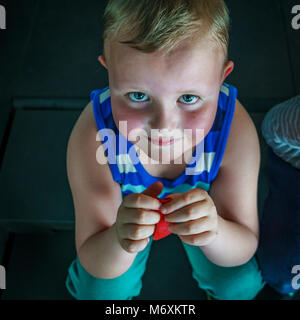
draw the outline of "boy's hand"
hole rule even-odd
[[[157,211],[161,207],[161,202],[156,197],[161,193],[163,186],[161,182],[155,182],[141,193],[132,193],[125,196],[118,210],[115,226],[119,243],[124,250],[130,253],[138,252],[144,249],[147,245],[149,243],[150,237],[153,233],[156,225],[160,219],[160,215]]]
[[[213,201],[206,191],[200,188],[196,188],[183,193],[175,193],[167,196],[173,199],[173,200],[161,206],[160,210],[163,214],[163,208],[167,209],[164,220],[170,222],[169,227],[170,232],[177,234],[182,241],[188,244],[196,246],[204,246],[210,244],[216,238],[218,231],[218,216],[216,208]]]

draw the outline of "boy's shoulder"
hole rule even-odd
[[[99,137],[100,132],[98,130],[93,109],[93,103],[91,100],[82,111],[73,128],[69,141],[69,145],[72,144],[68,151],[73,158],[75,163],[85,175],[91,186],[97,189],[102,188],[108,189],[119,187],[118,183],[113,180],[109,166],[110,164],[101,162],[105,155],[105,150],[102,141]],[[101,182],[105,181],[105,183]]]
[[[232,165],[234,158],[240,157],[243,152],[246,154],[256,152],[260,150],[256,148],[258,143],[259,146],[257,132],[254,124],[249,114],[245,108],[238,99],[236,99],[234,115],[232,121],[228,138],[226,146],[221,165],[221,169],[223,167]]]

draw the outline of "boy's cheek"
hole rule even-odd
[[[215,113],[213,112],[205,112],[197,114],[192,117],[190,117],[185,121],[184,126],[192,130],[193,136],[193,141],[195,144],[195,141],[194,141],[197,137],[197,130],[201,130],[201,134],[199,132],[198,137],[202,135],[203,133],[203,139],[210,130],[213,125],[215,117]],[[202,139],[199,141],[197,141],[198,144]]]
[[[114,116],[114,120],[119,130],[122,134],[124,136],[132,138],[128,140],[136,140],[138,135],[144,134],[148,134],[147,133],[146,131],[143,132],[145,125],[143,121],[135,115],[130,113],[122,114],[117,114]]]

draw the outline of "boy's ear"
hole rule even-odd
[[[227,77],[233,70],[234,69],[234,65],[233,61],[228,61],[224,69],[223,73],[222,84]]]
[[[104,55],[100,55],[98,58],[98,60],[101,64],[102,65],[107,69],[107,65],[104,57],[102,56]]]

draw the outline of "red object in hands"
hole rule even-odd
[[[165,221],[164,218],[164,214],[161,213],[160,210],[155,210],[160,213],[160,220],[156,225],[155,230],[152,236],[153,238],[153,240],[159,240],[166,237],[171,233],[168,229],[169,222]],[[172,198],[163,198],[165,199],[156,198],[162,203],[166,203],[172,200]]]

